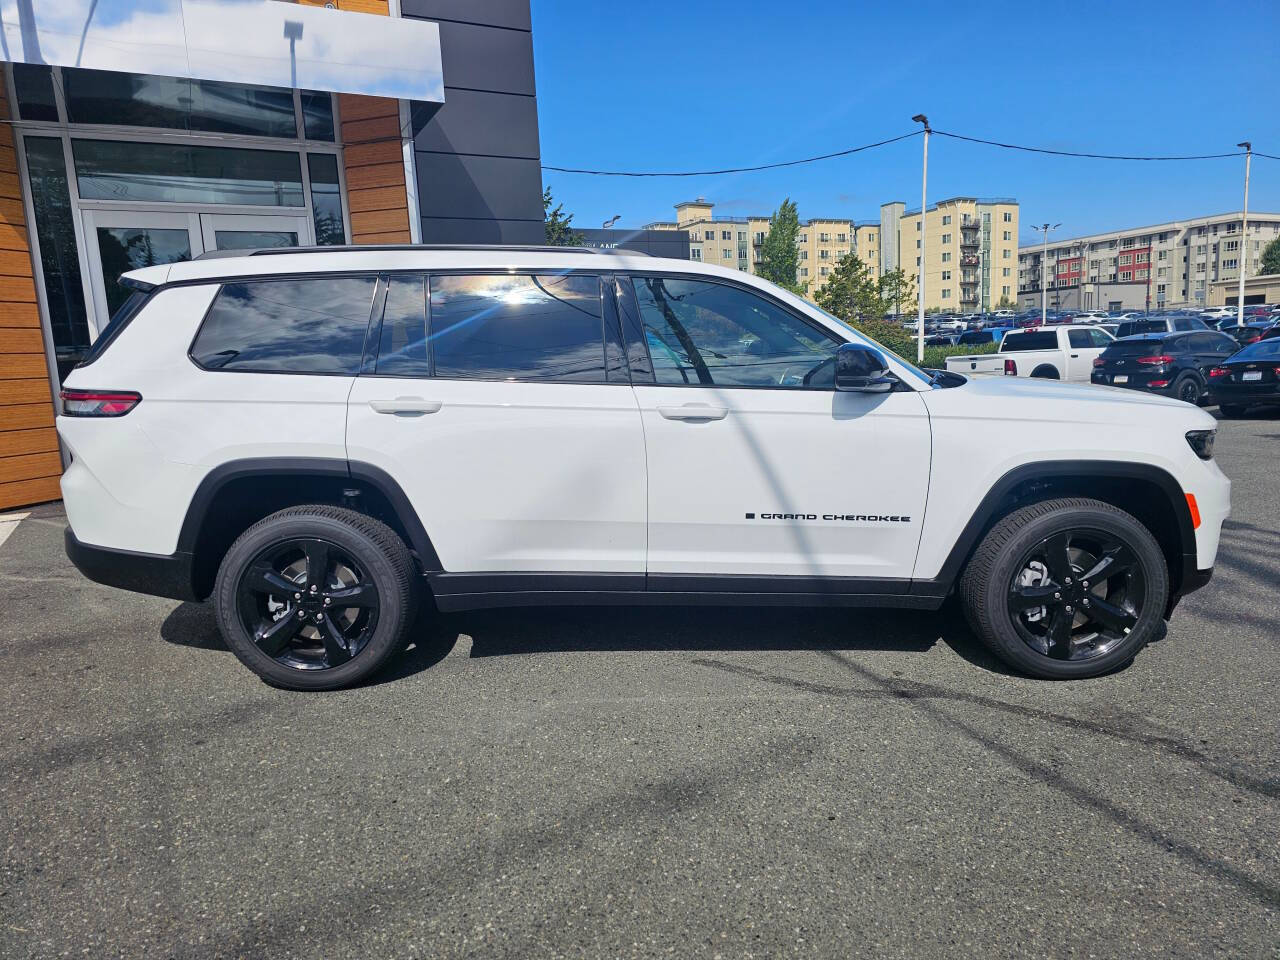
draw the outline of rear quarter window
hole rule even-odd
[[[1001,352],[1014,352],[1057,349],[1058,339],[1055,331],[1042,331],[1041,332],[1013,333],[1006,335],[1003,339],[1001,345]]]
[[[191,348],[191,358],[204,369],[227,371],[353,375],[359,371],[376,283],[375,276],[362,276],[243,281],[223,284]]]

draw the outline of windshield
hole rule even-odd
[[[857,341],[872,347],[899,364],[922,383],[928,385],[933,385],[933,378],[865,334],[840,318],[828,312],[808,301],[804,301],[805,305],[840,325],[843,328],[851,332]]]
[[[1280,359],[1280,338],[1271,338],[1273,339],[1261,340],[1244,348],[1233,355],[1229,360],[1234,361],[1266,359]]]

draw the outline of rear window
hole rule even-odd
[[[358,277],[324,277],[227,283],[222,287],[193,344],[191,355],[197,364],[209,370],[355,375],[360,367],[376,282],[373,276]]]
[[[1121,356],[1134,356],[1169,352],[1176,349],[1179,338],[1168,340],[1144,337],[1139,339],[1125,340],[1118,340],[1110,344],[1105,351],[1106,355],[1110,357]]]
[[[959,337],[958,344],[988,344],[994,341],[994,334],[989,331],[971,331],[963,334]]]
[[[1007,334],[1003,339],[1001,345],[1001,352],[1029,351],[1038,350],[1056,349],[1058,345],[1058,339],[1055,331],[1036,331],[1038,332],[1015,333]]]
[[[588,275],[502,275],[440,275],[431,277],[429,292],[430,337],[429,346],[434,376],[446,378],[594,382],[607,381],[600,277]]]
[[[1231,357],[1232,362],[1245,360],[1274,359],[1280,359],[1280,337],[1258,341],[1251,345],[1245,347]]]
[[[1126,321],[1119,324],[1116,334],[1117,338],[1121,338],[1150,333],[1164,332],[1168,329],[1166,320],[1138,320],[1136,321]]]
[[[133,319],[150,296],[150,292],[135,289],[120,306],[83,356],[77,366],[84,367],[98,359]]]

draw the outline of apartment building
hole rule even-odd
[[[676,221],[655,222],[645,225],[644,230],[683,230],[689,233],[689,255],[692,259],[754,274],[758,272],[765,239],[770,231],[770,216],[722,217],[713,215],[714,204],[703,198],[676,204]],[[841,257],[853,251],[866,263],[874,276],[879,277],[879,222],[857,222],[846,219],[816,218],[801,222],[797,243],[798,260],[796,281],[811,297],[827,281]]]
[[[1242,230],[1242,215],[1239,211],[1054,241],[1022,245],[1018,252],[1018,304],[1025,309],[1040,306],[1042,276],[1049,306],[1064,309],[1154,309],[1212,306],[1215,291],[1239,279],[1242,268],[1246,277],[1254,276],[1263,248],[1280,233],[1280,213],[1249,213],[1247,236]]]
[[[854,252],[876,279],[899,267],[918,285],[920,265],[924,261],[926,308],[957,313],[993,309],[1002,299],[1012,303],[1016,295],[1018,204],[1014,200],[957,197],[939,202],[927,210],[926,249],[920,250],[920,211],[907,211],[901,201],[883,204],[879,220],[858,221],[840,218],[814,218],[800,222],[796,282],[812,297],[828,281],[841,257]],[[712,202],[700,198],[676,205],[677,220],[647,224],[645,230],[688,230],[690,237],[690,258],[757,274],[771,221],[768,216],[715,217]]]
[[[892,224],[896,224],[897,247],[891,258],[918,288],[923,272],[925,309],[960,313],[987,312],[1002,302],[1013,303],[1017,295],[1017,269],[1019,205],[1013,198],[954,197],[929,206],[922,219],[920,210],[905,210],[900,202],[882,205],[881,233],[889,237]]]

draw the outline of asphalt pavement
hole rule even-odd
[[[37,507],[0,545],[0,843],[0,957],[130,958],[631,957],[1280,957],[1280,416],[1222,423],[1216,456],[1234,482],[1234,507],[1212,584],[1183,602],[1163,638],[1117,675],[1055,684],[1009,674],[984,652],[952,605],[935,614],[879,611],[544,609],[449,616],[374,684],[330,695],[282,692],[263,685],[222,646],[209,607],[123,593],[85,581],[63,557],[61,510]]]

